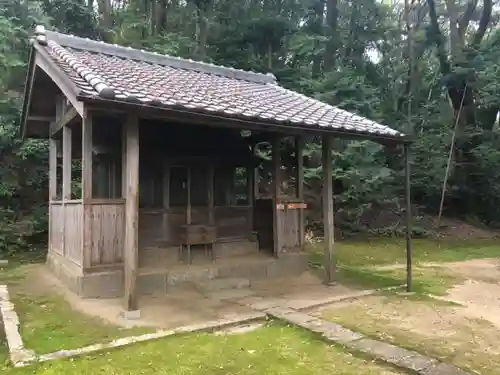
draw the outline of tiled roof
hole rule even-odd
[[[182,59],[57,33],[46,31],[42,28],[37,28],[35,43],[47,51],[52,59],[77,87],[81,96],[139,103],[162,107],[182,108],[221,115],[226,117],[244,118],[249,120],[303,127],[330,128],[339,132],[356,133],[388,138],[405,139],[403,134],[386,126],[279,86],[273,74],[263,74],[223,67],[211,64]]]

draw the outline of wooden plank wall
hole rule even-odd
[[[64,255],[65,257],[78,265],[82,265],[82,255],[83,257],[82,249],[83,241],[82,243],[83,213],[83,204],[79,201],[75,202],[69,201],[63,204],[65,221],[64,230]]]
[[[277,210],[277,229],[278,235],[280,239],[280,252],[284,252],[295,249],[301,247],[299,231],[300,233],[300,227],[299,223],[300,217],[300,209],[286,209],[286,208],[282,210]]]
[[[222,206],[218,207],[215,207],[215,224],[217,228],[217,238],[230,238],[245,237],[249,238],[252,233],[253,227],[252,219],[253,207],[233,206],[231,207]]]
[[[124,230],[125,210],[125,203],[123,199],[107,200],[95,200],[92,201],[92,231],[91,266],[112,265],[123,263]]]
[[[82,213],[83,207],[80,200],[69,200],[65,202],[54,201],[49,204],[50,223],[49,230],[49,236],[50,250],[70,260],[74,263],[80,266],[82,265]]]
[[[168,209],[141,209],[139,215],[139,241],[140,247],[146,247],[164,245],[177,245],[179,240],[176,234],[180,232],[180,226],[186,224],[186,207],[171,207]],[[218,207],[214,207],[214,223],[217,229],[217,238],[220,240],[225,240],[233,238],[249,238],[252,233],[253,228],[252,217],[252,207],[244,206],[222,206]],[[191,207],[191,222],[195,224],[209,224],[210,219],[208,207]],[[164,212],[168,212],[168,231],[165,231],[163,223]]]
[[[64,252],[64,225],[65,221],[64,212],[64,208],[61,202],[51,202],[49,205],[49,214],[50,220],[49,231],[49,238],[50,250],[58,254],[59,255],[63,256]]]

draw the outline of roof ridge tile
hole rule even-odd
[[[67,64],[74,71],[91,86],[92,86],[97,93],[102,97],[108,99],[113,99],[115,96],[115,92],[105,81],[102,77],[91,70],[88,66],[84,64],[70,52],[52,40],[47,40],[47,46],[51,48],[57,56]]]
[[[62,46],[66,46],[72,48],[85,50],[90,52],[101,53],[125,58],[133,60],[138,60],[160,65],[197,71],[203,73],[212,74],[259,83],[277,83],[276,77],[271,73],[261,73],[253,71],[248,71],[220,65],[158,53],[116,44],[103,42],[68,34],[64,34],[53,31],[47,31],[43,28],[43,38],[35,38],[40,44],[45,45],[39,39],[52,40]],[[41,31],[41,27],[37,26],[35,31]]]

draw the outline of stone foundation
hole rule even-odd
[[[270,256],[256,259],[243,256],[234,258],[229,262],[220,261],[213,264],[185,266],[172,269],[165,268],[139,272],[137,280],[137,289],[140,294],[166,293],[171,288],[190,283],[196,283],[219,278],[247,278],[251,281],[272,278],[299,275],[306,270],[308,265],[306,254],[302,253],[289,253],[284,255],[277,259]],[[113,270],[83,274],[80,269],[67,264],[65,259],[50,252],[47,258],[47,264],[52,273],[73,292],[82,298],[118,298],[123,296],[124,290],[124,276],[122,270]]]

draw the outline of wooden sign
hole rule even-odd
[[[303,209],[307,208],[307,204],[305,203],[291,203],[287,205],[288,210],[289,209]]]
[[[291,203],[285,204],[281,203],[276,205],[277,210],[285,210],[285,206],[286,208],[287,209],[303,209],[307,208],[307,204],[305,203]]]

